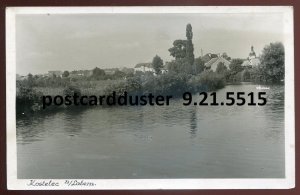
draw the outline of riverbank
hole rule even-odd
[[[65,86],[56,87],[50,85],[46,87],[26,85],[26,82],[22,83],[17,83],[17,110],[17,114],[29,113],[42,111],[42,96],[48,96],[53,98],[56,96],[64,96],[68,95],[72,96],[75,92],[80,96],[95,96],[108,95],[115,91],[116,97],[123,96],[126,91],[129,95],[146,95],[151,94],[164,96],[181,97],[184,92],[188,92],[192,93],[204,91],[211,91],[223,88],[225,85],[225,79],[220,75],[210,71],[206,71],[198,75],[192,75],[183,73],[181,74],[169,73],[156,76],[148,74],[131,77],[121,80],[111,80],[89,81],[81,81],[71,82]],[[48,110],[57,109],[55,105],[53,108],[47,107]],[[63,108],[72,106],[62,106]]]
[[[26,85],[26,82],[22,83],[17,83],[17,88],[16,107],[17,115],[20,115],[44,112],[55,112],[64,109],[72,109],[73,106],[69,105],[55,106],[43,106],[43,97],[47,96],[49,98],[53,99],[58,96],[64,97],[67,96],[72,96],[76,93],[79,97],[102,96],[107,96],[113,92],[115,92],[116,98],[123,96],[125,91],[129,95],[136,96],[140,96],[152,94],[163,96],[182,97],[182,94],[186,92],[192,93],[214,91],[224,88],[227,85],[232,85],[249,84],[253,83],[258,84],[265,84],[267,83],[245,82],[238,81],[234,82],[227,82],[224,76],[211,71],[205,71],[199,75],[181,74],[170,73],[156,76],[148,74],[136,76],[120,80],[105,80],[93,81],[79,80],[75,82],[71,82],[64,86],[59,87],[50,85],[46,87],[42,87],[38,85],[34,86]],[[75,106],[82,109],[87,109],[87,106]],[[103,103],[102,106],[106,106],[106,103]],[[284,85],[284,82],[279,83]]]

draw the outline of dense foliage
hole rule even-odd
[[[207,54],[201,57],[195,58],[194,53],[194,46],[192,41],[193,35],[191,23],[186,25],[186,40],[174,40],[173,47],[169,49],[170,55],[175,58],[170,62],[166,62],[165,67],[162,59],[157,54],[153,59],[151,64],[156,74],[150,71],[146,72],[138,71],[134,72],[133,68],[116,69],[104,70],[97,67],[90,71],[65,71],[59,76],[54,74],[46,76],[28,74],[26,79],[17,80],[17,95],[16,99],[17,107],[17,113],[32,112],[39,109],[42,95],[72,95],[75,93],[78,95],[107,95],[115,91],[117,96],[123,95],[125,91],[130,94],[135,94],[135,95],[152,93],[158,95],[165,95],[180,96],[185,92],[195,93],[201,91],[210,91],[219,89],[224,87],[226,83],[245,81],[264,82],[277,82],[284,79],[284,48],[282,43],[272,43],[265,47],[260,58],[260,64],[257,66],[242,66],[244,59],[232,59],[225,52],[221,56],[230,62],[229,66],[221,62],[218,64],[215,73],[204,65],[211,59],[219,56],[212,54]],[[163,68],[169,70],[162,72]]]
[[[156,74],[159,74],[160,73],[162,68],[163,68],[163,60],[157,55],[153,58],[152,63],[152,65],[154,69]]]
[[[173,43],[173,47],[169,49],[170,55],[172,56],[177,60],[185,61],[186,64],[193,65],[194,63],[194,47],[192,41],[193,35],[192,28],[191,24],[187,24],[186,29],[186,40],[175,40]]]
[[[41,105],[41,98],[43,94],[40,92],[38,92],[28,85],[28,83],[25,85],[21,83],[18,83],[17,86],[16,106],[16,110],[17,114],[28,112],[30,113],[35,111],[38,110]]]
[[[224,76],[216,73],[212,71],[203,71],[201,74],[194,76],[189,80],[189,84],[192,88],[193,89],[192,92],[206,91],[210,91],[220,89],[224,87],[226,82]]]
[[[92,78],[96,80],[100,80],[104,78],[105,76],[105,71],[97,67],[93,69],[92,74]]]
[[[186,60],[188,64],[193,65],[194,63],[194,47],[192,41],[193,35],[192,28],[191,24],[187,24],[186,29],[186,35],[187,39],[186,46]]]
[[[224,63],[220,62],[220,64],[219,62],[216,69],[216,73],[221,74],[226,74],[228,70],[226,66],[225,67]]]
[[[261,57],[260,55],[261,61],[261,65],[260,69],[265,77],[266,81],[273,82],[278,82],[283,79],[284,79],[285,68],[284,67],[285,56],[284,47],[282,43],[278,42],[274,43],[270,43],[270,45],[265,46],[263,50]]]
[[[242,71],[243,69],[242,64],[244,60],[238,58],[236,59],[232,59],[230,64],[229,65],[230,70],[233,72],[237,73]]]

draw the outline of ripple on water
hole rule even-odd
[[[268,95],[268,104],[264,106],[183,106],[181,99],[174,99],[169,106],[159,106],[98,108],[75,111],[69,110],[49,115],[17,119],[18,165],[18,177],[23,178],[137,178],[235,178],[244,177],[251,178],[284,177],[284,86],[269,86],[270,90],[265,90]],[[233,85],[217,91],[218,101],[225,101],[225,92],[257,92],[256,85]],[[194,99],[199,100],[197,94]],[[207,101],[211,101],[210,96]]]

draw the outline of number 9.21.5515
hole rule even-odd
[[[245,105],[252,106],[261,106],[266,105],[267,101],[267,96],[266,92],[261,91],[256,93],[252,92],[247,93],[243,92],[226,92],[225,97],[222,97],[222,101],[220,100],[218,101],[216,92],[206,93],[208,92],[200,92],[199,95],[199,99],[197,96],[193,95],[189,92],[187,92],[183,93],[182,98],[184,102],[183,103],[184,106],[192,105],[207,106],[230,106],[234,105],[241,106]],[[194,98],[195,100],[192,99]]]

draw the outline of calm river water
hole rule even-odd
[[[270,90],[262,90],[268,93],[267,105],[263,106],[182,106],[183,99],[171,99],[170,106],[119,107],[87,109],[80,111],[68,110],[53,114],[17,119],[17,164],[18,178],[34,178],[39,179],[54,178],[88,178],[92,179],[113,178],[263,178],[284,177],[284,86],[269,86]],[[219,103],[225,97],[225,93],[229,91],[238,92],[257,92],[257,85],[249,84],[242,85],[230,85],[216,92]]]

